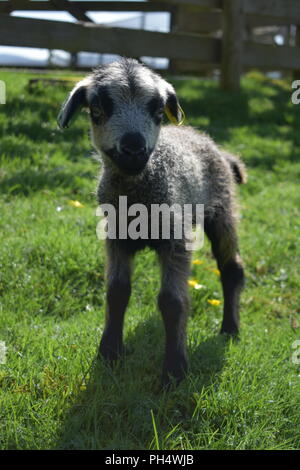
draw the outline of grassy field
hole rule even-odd
[[[191,276],[206,287],[199,290],[190,287],[192,301],[188,328],[189,376],[178,388],[167,393],[159,392],[159,379],[163,353],[163,325],[155,303],[159,286],[158,271],[153,252],[147,251],[139,254],[136,260],[133,283],[133,292],[126,318],[125,340],[132,353],[112,372],[95,359],[104,319],[104,245],[96,237],[96,200],[94,194],[99,165],[93,161],[88,134],[88,120],[83,113],[64,134],[56,128],[56,116],[68,90],[66,86],[36,85],[30,92],[27,80],[38,75],[1,71],[0,78],[7,84],[7,104],[0,106],[0,340],[6,342],[7,362],[0,365],[0,448],[5,449],[300,449],[300,366],[292,362],[293,342],[300,339],[299,267],[300,261],[299,235],[300,227],[300,107],[291,103],[291,82],[271,80],[253,72],[244,78],[241,95],[221,93],[214,81],[192,79],[174,81],[189,123],[209,133],[220,145],[241,155],[249,169],[249,182],[238,190],[242,216],[239,229],[241,252],[246,268],[247,284],[242,297],[240,342],[231,342],[218,335],[221,320],[222,306],[209,305],[208,299],[222,299],[219,280],[208,244],[194,257],[201,262],[193,265]],[[80,201],[82,207],[74,207],[70,201]]]

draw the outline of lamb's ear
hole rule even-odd
[[[58,124],[60,128],[67,128],[70,121],[76,112],[80,110],[83,107],[88,107],[87,98],[87,89],[91,82],[89,77],[82,80],[75,86],[62,106],[61,110],[58,116]]]
[[[184,111],[182,109],[180,105],[175,92],[169,92],[168,95],[165,107],[165,112],[167,116],[171,123],[178,125],[182,125],[184,121],[185,117]]]

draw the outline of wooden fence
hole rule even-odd
[[[296,73],[300,74],[300,0],[150,0],[146,2],[134,1],[113,1],[89,2],[58,0],[41,1],[15,0],[0,0],[0,45],[31,47],[66,50],[75,53],[79,51],[117,54],[134,57],[147,56],[169,58],[174,69],[183,70],[185,65],[190,64],[204,68],[221,68],[221,86],[228,90],[239,90],[241,71],[253,67],[265,70],[292,70]],[[165,33],[104,26],[93,23],[87,15],[87,11],[108,11],[171,12],[171,33]],[[255,27],[270,25],[297,25],[298,29],[296,46],[281,46],[257,43],[251,39],[251,34],[245,34]],[[77,23],[22,18],[8,15],[15,10],[44,10],[67,11],[76,18]]]

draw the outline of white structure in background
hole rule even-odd
[[[59,50],[52,50],[32,48],[25,48],[0,46],[0,65],[9,65],[37,67],[46,67],[50,64],[59,67],[68,67],[71,63],[71,54],[65,51]],[[170,28],[170,14],[161,12],[133,13],[112,13],[92,12],[87,14],[96,24],[103,24],[111,26],[135,29],[143,29],[151,31],[169,32]],[[107,54],[80,52],[77,58],[78,66],[83,67],[93,67],[110,62],[119,56]],[[45,19],[74,22],[76,21],[68,12],[15,11],[12,16],[28,17],[40,19]],[[163,69],[168,67],[168,59],[147,57],[140,58],[153,68],[159,68]]]

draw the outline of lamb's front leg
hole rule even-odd
[[[158,303],[164,322],[166,338],[162,380],[164,386],[168,386],[174,378],[177,384],[183,379],[187,371],[186,334],[186,321],[188,305],[188,298],[187,283],[190,267],[190,254],[183,249],[177,251],[169,250],[162,250],[159,254],[161,265],[162,278],[161,289],[158,298]]]
[[[110,362],[117,360],[123,354],[123,327],[125,310],[128,304],[131,292],[131,265],[132,255],[116,240],[107,239],[108,270],[107,275],[106,315],[105,327],[100,344],[100,352],[103,357]]]

